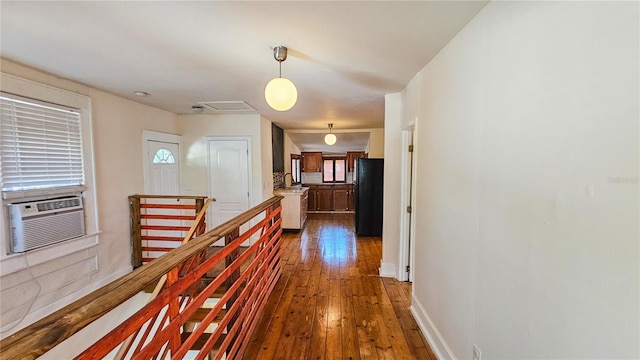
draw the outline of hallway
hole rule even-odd
[[[436,359],[420,332],[408,308],[410,304],[410,285],[388,278],[382,279],[377,276],[381,257],[381,239],[377,238],[354,236],[353,214],[311,214],[303,232],[283,232],[282,254],[283,272],[272,294],[246,352],[244,359]]]

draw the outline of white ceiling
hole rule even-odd
[[[335,129],[358,129],[384,127],[384,95],[401,91],[409,81],[485,5],[487,1],[309,1],[287,2],[265,1],[159,1],[152,2],[63,1],[0,1],[0,56],[143,103],[179,114],[188,114],[195,103],[210,101],[244,101],[265,117],[284,129],[325,129],[330,121]],[[282,65],[282,75],[293,81],[298,89],[298,102],[291,111],[281,112],[270,109],[264,100],[263,91],[267,82],[278,75],[278,63],[273,57],[272,47],[278,45],[289,47],[289,57]],[[142,98],[133,96],[134,91],[149,92],[149,96]]]
[[[299,147],[301,151],[321,151],[325,153],[344,154],[348,151],[365,151],[369,142],[370,134],[369,132],[342,132],[344,133],[333,132],[336,136],[337,141],[334,145],[329,146],[324,143],[324,138],[328,131],[316,132],[299,132],[295,130],[288,132],[291,141]]]

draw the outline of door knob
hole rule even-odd
[[[212,202],[216,202],[218,200],[216,198],[212,198]]]

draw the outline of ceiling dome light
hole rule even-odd
[[[336,135],[331,133],[331,130],[333,126],[333,124],[329,123],[328,125],[330,133],[325,135],[324,140],[327,145],[331,145],[330,146],[335,144],[337,140]]]
[[[336,143],[337,139],[335,135],[333,134],[326,134],[324,140],[327,145],[333,145]]]
[[[297,100],[297,90],[294,84],[288,79],[280,77],[271,80],[265,87],[265,98],[268,104],[274,109],[280,111],[286,111],[292,108],[295,104]]]
[[[265,86],[265,99],[269,106],[278,111],[286,111],[292,108],[295,104],[297,100],[297,90],[294,84],[288,79],[281,76],[281,63],[287,59],[287,48],[283,46],[276,46],[274,49],[274,57],[279,63],[280,69],[280,73],[279,77],[273,79]]]

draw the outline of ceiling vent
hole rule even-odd
[[[202,105],[208,109],[218,112],[228,112],[226,113],[235,112],[255,112],[257,110],[244,101],[209,101],[207,102],[199,102],[198,104]]]

